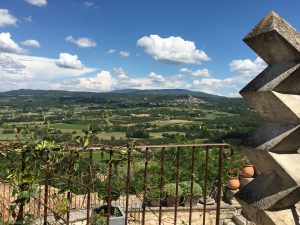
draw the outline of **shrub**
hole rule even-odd
[[[157,188],[153,188],[148,191],[146,196],[148,200],[159,200],[160,198],[160,190]]]
[[[166,196],[169,197],[176,197],[176,183],[170,183],[166,184],[163,188],[163,191]],[[182,194],[182,190],[180,186],[178,184],[178,196],[181,196]]]
[[[184,197],[188,197],[191,196],[191,181],[184,181],[179,184],[182,190],[182,194]],[[197,183],[194,182],[193,185],[193,196],[196,197],[201,197],[202,195],[202,190],[201,186]]]
[[[115,177],[112,180],[111,200],[115,200],[119,199],[120,195],[124,192],[125,188],[124,185],[120,179],[121,178]],[[108,179],[107,179],[103,182],[102,182],[98,190],[98,196],[99,198],[105,200],[107,203],[108,201],[108,193],[107,189],[108,185]]]

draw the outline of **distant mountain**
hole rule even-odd
[[[166,95],[188,95],[200,97],[207,97],[220,98],[224,98],[224,96],[220,96],[206,93],[204,92],[200,92],[192,91],[184,89],[147,89],[143,90],[139,89],[123,89],[119,90],[115,90],[110,93],[115,93],[134,94],[147,94]]]
[[[42,90],[22,89],[18,89],[20,90],[15,90],[4,92],[0,92],[0,96],[20,96],[24,95],[45,96],[59,96],[66,95],[75,97],[82,96],[93,96],[93,97],[106,95],[109,94],[117,94],[140,95],[179,95],[177,96],[188,95],[197,97],[218,98],[225,98],[224,96],[220,96],[206,93],[204,92],[200,92],[192,91],[184,89],[147,89],[143,90],[137,89],[129,89],[113,90],[115,91],[101,93],[97,92],[86,92],[82,91],[82,92],[77,91],[51,90]]]

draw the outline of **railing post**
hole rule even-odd
[[[179,177],[179,169],[180,153],[180,147],[177,147],[176,158],[176,193],[175,202],[176,202],[175,206],[174,221],[174,225],[178,224],[177,223],[177,210],[178,206],[177,208],[178,195]]]
[[[220,218],[221,202],[221,198],[222,180],[222,175],[223,157],[223,147],[222,145],[219,149],[219,153],[218,168],[218,179],[217,196],[217,204],[216,221],[216,225],[220,225]]]
[[[206,212],[207,196],[207,190],[208,174],[208,158],[209,152],[209,148],[207,145],[205,152],[205,172],[204,189],[204,200],[203,217],[203,225],[205,225],[206,219]]]
[[[143,210],[142,213],[142,222],[141,220],[142,225],[145,225],[145,211],[146,203],[146,199],[148,184],[148,158],[149,160],[148,154],[149,150],[150,149],[146,148],[145,154],[145,158],[144,175],[144,191],[143,195],[142,210]]]
[[[129,147],[128,150],[127,168],[127,172],[126,187],[126,198],[125,215],[125,225],[129,224],[128,223],[128,213],[129,199],[130,183],[130,171],[131,167],[130,169],[131,159],[131,147]]]
[[[114,150],[110,149],[109,156],[109,175],[108,192],[108,200],[107,205],[108,203],[107,212],[107,225],[111,224],[110,223],[111,209],[111,199],[112,183],[112,161],[113,151]]]
[[[72,175],[71,171],[72,169],[72,155],[73,157],[72,151],[69,151],[70,157],[69,155],[68,164],[68,187],[70,190]],[[69,205],[67,207],[67,220],[66,218],[67,225],[71,224],[70,223],[70,209],[72,198],[71,193],[69,190],[67,193],[67,197]]]
[[[44,218],[44,225],[47,225],[48,224],[47,220],[48,214],[48,193],[49,189],[48,191],[49,185],[49,166],[47,165],[45,173],[44,191],[44,216],[43,214]]]
[[[193,146],[192,149],[192,167],[191,182],[190,193],[191,191],[190,200],[189,219],[189,225],[191,225],[192,221],[192,209],[193,197],[194,185],[195,173],[194,169],[195,171],[195,146]]]
[[[162,204],[163,190],[164,180],[163,182],[164,170],[164,161],[165,147],[163,147],[161,153],[161,163],[160,180],[160,198],[159,215],[159,225],[161,225],[162,221],[161,222],[162,218]]]
[[[91,148],[89,151],[89,162],[88,179],[87,196],[87,223],[85,224],[89,225],[90,223],[90,212],[91,198],[91,194],[92,178],[92,171],[93,157],[92,159],[93,155],[93,151]]]
[[[25,204],[24,200],[22,200],[19,207],[17,218],[17,223],[23,223],[24,221]],[[25,176],[24,175],[25,170],[26,166],[26,158],[25,160],[26,155],[25,150],[22,150],[21,158],[22,156],[21,163],[21,169],[22,175],[21,177]],[[24,191],[25,188],[24,185],[25,184],[21,184],[20,186],[20,190],[23,191]]]

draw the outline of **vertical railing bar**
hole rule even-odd
[[[145,158],[144,175],[144,192],[142,206],[142,219],[141,224],[144,225],[145,225],[145,211],[146,203],[146,199],[148,184],[148,155],[149,150],[150,149],[146,148],[145,154]]]
[[[45,173],[44,191],[44,225],[47,225],[48,224],[47,220],[48,214],[48,196],[49,180],[49,166],[47,165]]]
[[[16,218],[18,224],[19,223],[23,223],[24,221],[24,213],[25,203],[23,200],[20,204],[18,211],[17,220]],[[26,156],[25,150],[22,150],[21,159],[21,168],[22,176],[24,176],[24,174],[23,174],[25,170],[26,166],[26,160],[25,156]],[[20,186],[20,190],[23,191],[24,191],[24,184],[21,184]]]
[[[205,152],[205,173],[204,190],[204,200],[203,217],[203,225],[205,225],[206,219],[206,212],[207,196],[207,189],[208,173],[208,160],[209,148],[207,145]]]
[[[109,156],[109,175],[108,192],[107,213],[107,225],[111,224],[110,223],[111,209],[111,199],[112,183],[112,161],[113,151],[114,150],[110,149]]]
[[[162,205],[163,189],[163,183],[164,167],[164,159],[165,147],[163,147],[161,153],[161,163],[160,180],[160,198],[159,215],[159,225],[161,225],[162,215]]]
[[[70,189],[71,183],[71,178],[72,180],[71,176],[73,175],[71,175],[72,159],[73,155],[71,150],[69,151],[68,166],[68,189]],[[66,219],[67,225],[71,224],[70,223],[70,214],[71,198],[72,198],[70,190],[68,190],[67,195],[68,202],[67,211],[67,217]]]
[[[128,153],[127,168],[127,172],[126,189],[126,198],[125,215],[125,225],[129,224],[128,223],[128,213],[129,199],[130,183],[130,174],[131,170],[130,172],[131,166],[130,168],[131,164],[131,147],[128,148]]]
[[[178,205],[177,207],[178,197],[178,191],[179,187],[178,189],[179,183],[179,168],[180,152],[180,147],[177,147],[176,158],[176,190],[175,205],[174,221],[174,225],[178,224],[177,223],[177,211]]]
[[[193,146],[192,149],[192,167],[191,182],[191,186],[190,193],[191,191],[190,200],[189,219],[189,225],[191,225],[192,219],[192,211],[193,195],[194,184],[195,174],[195,164],[194,166],[195,162],[195,146]]]
[[[221,201],[221,197],[222,179],[222,175],[223,157],[223,147],[222,145],[219,149],[219,153],[218,168],[218,180],[217,197],[217,204],[216,221],[216,225],[220,225],[220,219]]]
[[[87,190],[88,188],[87,192],[88,190],[87,197],[87,220],[86,224],[89,225],[90,223],[90,213],[91,197],[91,193],[92,177],[92,171],[93,155],[93,149],[90,149],[89,152],[89,162],[88,179],[88,185]]]

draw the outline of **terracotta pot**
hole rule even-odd
[[[239,177],[230,177],[228,181],[228,185],[231,190],[237,190],[240,186],[240,182],[238,178]]]
[[[253,165],[244,165],[244,166],[241,171],[241,175],[246,178],[250,178],[254,176],[254,169]]]

